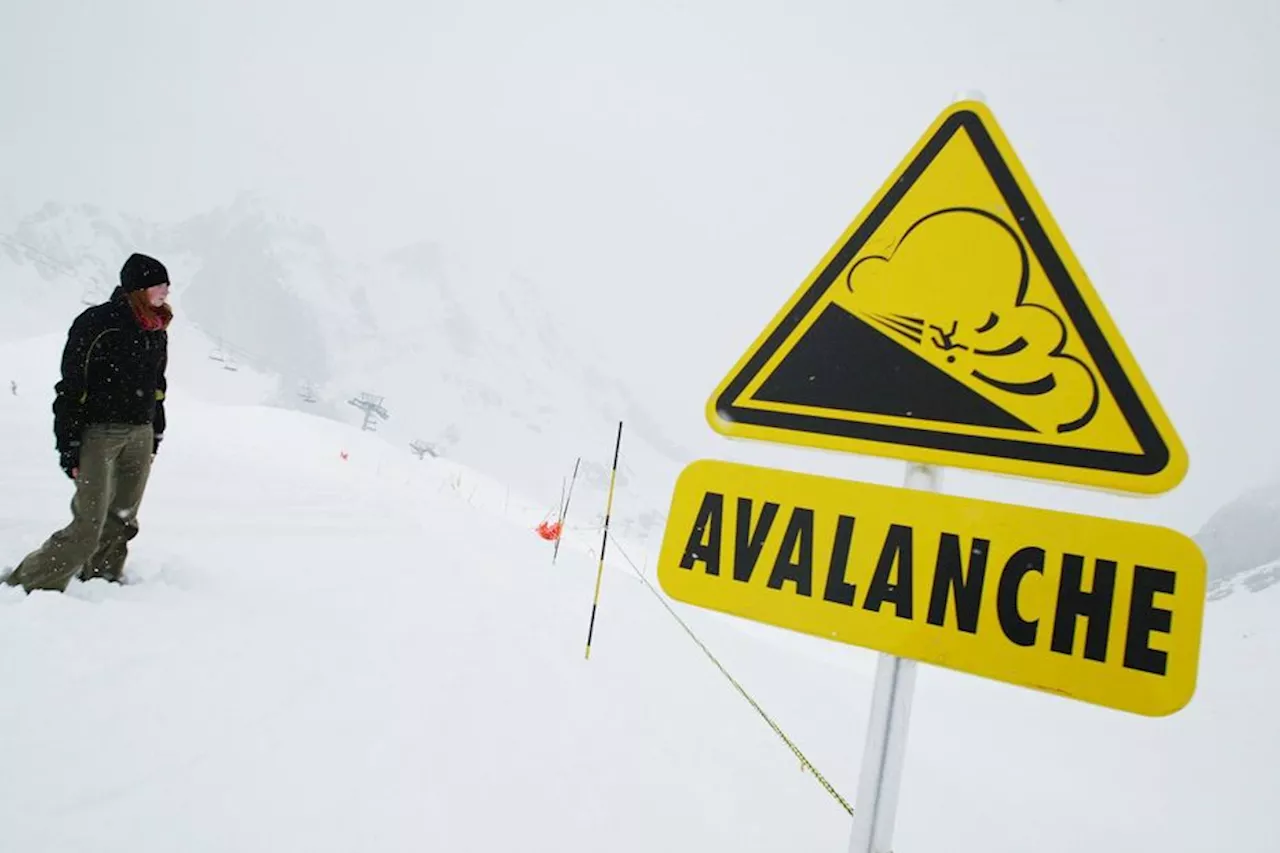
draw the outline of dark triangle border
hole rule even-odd
[[[1144,476],[1159,473],[1170,463],[1169,450],[1027,199],[978,115],[970,110],[960,110],[948,117],[877,205],[716,400],[716,412],[723,420],[797,433],[816,434],[874,442]],[[1030,249],[1041,266],[1141,448],[1139,454],[1074,447],[1063,447],[1011,439],[961,435],[923,428],[871,423],[738,407],[733,404],[800,323],[812,311],[823,294],[959,130],[965,129],[1021,229]]]

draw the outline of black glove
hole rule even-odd
[[[75,474],[72,472],[79,467],[79,447],[74,447],[60,452],[60,456],[59,465],[69,478],[75,480]]]
[[[158,453],[158,449],[163,438],[163,434],[155,434],[153,440],[153,457]]]

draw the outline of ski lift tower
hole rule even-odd
[[[385,420],[389,419],[389,414],[383,406],[383,397],[370,394],[362,391],[359,396],[348,401],[350,405],[362,410],[365,414],[361,430],[370,431],[376,431],[375,417]]]

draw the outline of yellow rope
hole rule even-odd
[[[801,768],[810,770],[819,783],[844,809],[848,814],[853,815],[853,809],[828,780],[823,776],[779,726],[761,707],[742,686],[725,668],[682,618],[674,611],[665,599],[644,576],[625,552],[615,538],[614,546],[635,572],[639,579],[678,623],[726,678],[784,742],[800,762]]]

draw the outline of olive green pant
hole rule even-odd
[[[25,558],[5,581],[12,586],[21,585],[28,591],[39,589],[64,591],[74,575],[85,581],[99,576],[111,581],[121,581],[129,541],[138,534],[137,514],[151,469],[154,431],[150,425],[107,424],[90,426],[83,432],[75,494],[71,502],[72,521]]]

